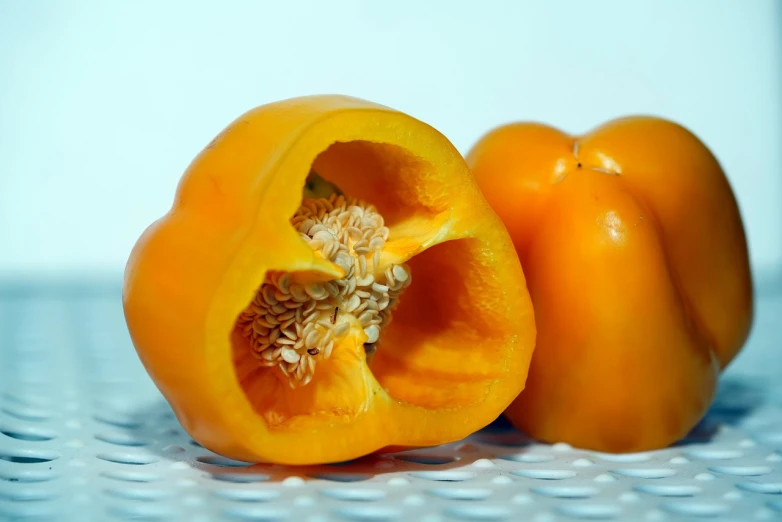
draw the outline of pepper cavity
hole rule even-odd
[[[362,329],[366,337],[364,343],[376,345],[382,329],[391,320],[391,313],[401,292],[410,284],[411,274],[407,265],[389,265],[384,271],[380,265],[380,257],[389,234],[382,217],[373,206],[357,199],[332,192],[328,197],[305,198],[291,220],[292,225],[311,248],[344,270],[345,276],[341,279],[318,283],[298,284],[288,272],[269,273],[250,304],[239,317],[238,322],[255,355],[263,366],[277,367],[292,387],[307,385],[313,379],[317,358],[329,359],[336,343],[349,334],[354,327]]]

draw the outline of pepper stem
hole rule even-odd
[[[339,187],[323,178],[313,170],[311,170],[308,175],[303,188],[303,197],[313,199],[327,198],[333,194],[339,195],[343,195],[343,193]]]

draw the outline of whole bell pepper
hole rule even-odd
[[[348,97],[322,96],[287,100],[250,110],[228,126],[194,159],[181,180],[172,209],[144,232],[132,251],[125,273],[123,299],[127,325],[141,360],[184,427],[198,443],[218,453],[240,460],[303,464],[343,461],[387,447],[434,445],[459,439],[497,418],[523,388],[536,332],[530,298],[510,237],[481,194],[462,157],[445,137],[424,123],[392,109]]]
[[[536,437],[609,452],[644,450],[663,447],[683,437],[703,416],[713,398],[718,375],[738,352],[747,337],[752,317],[752,288],[746,243],[741,218],[731,188],[718,162],[698,138],[677,124],[653,117],[631,117],[610,122],[578,138],[545,125],[530,123],[510,124],[491,131],[474,146],[467,159],[485,195],[509,229],[526,274],[535,309],[538,338],[526,388],[506,412],[512,423]]]

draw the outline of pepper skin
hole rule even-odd
[[[126,321],[139,357],[189,434],[206,448],[235,459],[293,464],[317,464],[355,458],[389,446],[427,446],[457,440],[495,420],[523,388],[535,338],[534,318],[524,276],[509,235],[480,192],[462,157],[442,134],[408,115],[364,101],[340,96],[317,96],[287,100],[253,109],[229,125],[195,159],[182,177],[172,209],[145,231],[133,249],[126,269],[123,298]],[[286,361],[269,368],[250,348],[247,332],[268,344],[272,330],[257,321],[240,328],[236,318],[255,309],[250,304],[271,272],[284,274],[321,293],[330,281],[349,276],[347,271],[311,248],[290,223],[302,202],[302,189],[311,170],[350,196],[372,204],[383,217],[389,234],[378,260],[377,278],[394,265],[407,266],[413,277],[369,361],[366,331],[343,305],[325,313],[324,328],[343,319],[351,325],[327,359],[324,346],[310,348],[309,354],[286,352],[292,360],[312,357],[317,364],[311,381],[286,379]]]
[[[526,274],[535,310],[538,338],[527,386],[505,413],[516,426],[545,441],[564,441],[579,447],[609,452],[637,451],[664,447],[685,436],[704,415],[713,397],[718,375],[739,351],[749,333],[752,317],[752,288],[745,236],[736,201],[719,163],[700,140],[678,124],[651,117],[630,117],[612,121],[581,137],[573,137],[548,126],[532,123],[510,124],[491,131],[476,144],[467,159],[481,189],[510,232]]]

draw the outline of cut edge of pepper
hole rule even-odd
[[[377,109],[347,109],[329,115],[311,124],[309,128],[279,160],[274,171],[298,172],[302,174],[293,177],[302,184],[310,167],[316,158],[335,143],[357,141],[392,145],[414,155],[405,145],[412,146],[412,142],[400,145],[405,140],[388,140],[388,136],[377,135],[377,141],[370,139],[373,135],[360,125],[348,136],[343,139],[313,139],[314,128],[339,115],[349,112],[363,114],[365,118],[368,113],[382,113],[386,117],[409,121],[418,121],[399,113]],[[207,349],[216,350],[215,334],[223,329],[216,326],[225,322],[220,317],[237,317],[241,309],[237,303],[245,303],[249,301],[240,299],[238,295],[252,293],[238,288],[247,288],[249,280],[261,281],[269,270],[279,268],[255,261],[258,246],[249,246],[249,233],[242,242],[217,294],[232,298],[215,300],[219,305],[210,310],[207,329],[212,335],[207,336]],[[433,438],[443,442],[457,439],[466,434],[470,429],[441,431],[455,431],[453,437],[436,434],[439,430],[416,436],[408,431],[402,438],[383,422],[376,422],[371,419],[382,419],[383,415],[366,417],[359,415],[343,425],[338,431],[351,435],[346,438],[345,454],[335,459],[365,454],[389,445],[414,443],[423,439],[432,444]],[[220,375],[218,381],[228,402],[226,417],[230,422],[252,423],[255,432],[268,435],[274,433],[273,429],[257,418],[251,402],[242,390],[235,387],[238,383],[233,366],[230,362],[219,357],[208,357],[211,366],[210,373]],[[470,237],[470,232],[461,226],[457,233],[452,226],[452,214],[449,208],[434,215],[436,223],[433,232],[415,248],[411,244],[403,245],[401,258],[410,257],[445,241]],[[401,403],[388,395],[365,363],[363,369],[370,384],[371,400],[377,403],[377,395],[386,398],[375,407],[385,404],[389,407],[418,410],[422,407],[414,404]],[[342,273],[338,267],[310,251],[309,256],[298,256],[308,261],[295,263],[296,267],[313,269],[331,277],[338,277]],[[253,224],[252,229],[263,228],[263,214],[264,202],[263,197],[259,203],[260,216]],[[257,457],[259,445],[248,441],[244,451]],[[302,158],[309,155],[294,157],[296,150],[319,151],[312,157]],[[349,430],[368,422],[373,425],[355,432]],[[275,193],[273,179],[265,196]],[[304,250],[290,245],[297,255]],[[293,458],[290,463],[303,463],[299,458]],[[290,430],[286,430],[286,438],[291,436]],[[445,139],[438,134],[438,142]],[[426,147],[420,147],[422,153],[426,152]],[[225,338],[224,343],[230,346],[230,342]],[[273,460],[281,460],[277,454]],[[447,408],[442,414],[450,413]],[[301,242],[303,248],[309,248]]]

